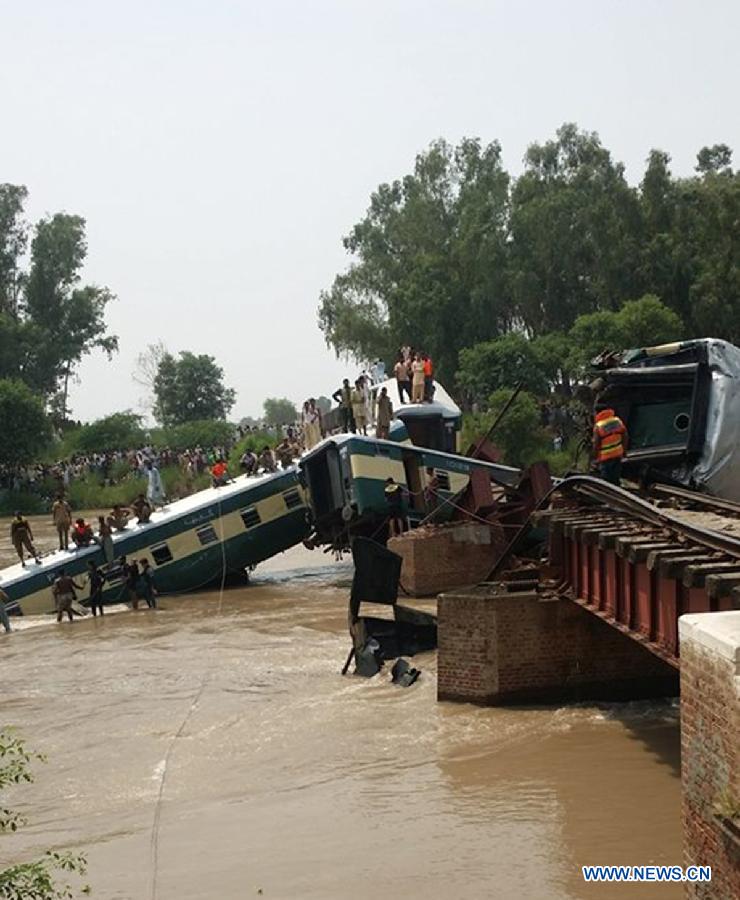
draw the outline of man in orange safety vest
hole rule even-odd
[[[616,485],[620,485],[622,459],[627,450],[628,436],[626,426],[612,408],[604,406],[597,406],[595,415],[593,433],[593,450],[595,460],[598,466],[599,476],[605,480]]]

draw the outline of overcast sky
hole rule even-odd
[[[507,169],[517,174],[528,142],[549,139],[564,120],[595,131],[636,182],[652,146],[671,152],[675,174],[690,174],[700,146],[726,141],[740,153],[740,118],[738,114],[740,2],[657,0],[579,2],[471,0],[275,0],[107,2],[103,0],[0,0],[0,180],[28,186],[30,218],[62,210],[86,217],[89,251],[84,279],[108,285],[119,297],[109,310],[110,329],[120,337],[120,352],[110,363],[98,355],[85,360],[72,393],[73,414],[85,420],[138,405],[142,392],[131,378],[138,352],[161,338],[170,350],[213,353],[238,393],[235,415],[259,415],[264,397],[286,395],[295,401],[334,390],[348,368],[327,349],[316,323],[317,295],[348,262],[340,239],[363,214],[375,186],[409,172],[415,155],[440,135],[454,143],[464,136],[501,140]]]

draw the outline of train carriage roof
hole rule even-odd
[[[432,403],[427,402],[419,404],[408,403],[401,400],[396,379],[392,378],[376,384],[371,387],[371,392],[377,396],[385,386],[392,403],[395,415],[423,415],[438,414],[446,418],[459,418],[462,414],[461,410],[446,390],[438,381],[434,380],[434,399]]]

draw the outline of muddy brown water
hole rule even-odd
[[[351,567],[299,548],[258,567],[250,587],[162,600],[160,611],[121,612],[60,624],[27,618],[12,635],[0,634],[1,723],[14,725],[49,761],[36,766],[36,781],[3,797],[27,816],[30,824],[17,834],[0,836],[0,866],[33,857],[49,847],[82,849],[89,858],[89,881],[98,900],[285,898],[493,898],[535,900],[578,898],[680,898],[683,891],[676,885],[584,885],[581,864],[681,863],[678,712],[674,703],[646,703],[516,709],[484,709],[436,702],[435,653],[414,658],[424,674],[410,690],[393,687],[385,675],[368,680],[338,675],[347,652],[346,607]],[[35,522],[39,545],[54,546],[47,522]],[[11,561],[6,523],[1,522],[0,560]]]

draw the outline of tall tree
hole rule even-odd
[[[102,349],[110,355],[117,349],[117,338],[106,333],[105,310],[114,295],[105,287],[81,284],[81,271],[87,252],[84,218],[60,213],[40,220],[33,231],[29,270],[24,272],[22,263],[27,244],[28,226],[22,213],[28,190],[22,186],[3,184],[0,188],[0,377],[20,378],[65,416],[69,381],[82,357],[95,349]]]
[[[702,148],[697,155],[697,162],[696,171],[704,175],[711,173],[728,175],[732,175],[732,149],[727,145],[724,143]]]
[[[265,422],[269,425],[279,427],[286,425],[290,425],[296,422],[298,418],[298,413],[294,404],[288,398],[268,398],[264,400],[263,406]]]
[[[155,388],[155,384],[161,362],[168,353],[166,345],[159,339],[155,343],[147,345],[146,349],[137,356],[135,369],[132,375],[132,380],[146,390],[146,396],[139,401],[140,408],[146,412],[150,412],[156,417],[157,398]]]
[[[441,139],[417,157],[412,175],[381,186],[372,194],[367,214],[344,239],[344,246],[353,257],[351,264],[320,297],[319,323],[329,344],[338,352],[361,358],[383,357],[390,361],[398,347],[407,343],[430,352],[440,378],[451,379],[456,369],[459,350],[479,340],[495,336],[509,326],[512,316],[505,292],[506,258],[506,226],[509,179],[501,164],[501,148],[497,142],[484,146],[477,140],[464,139],[455,149]]]
[[[723,337],[735,343],[740,343],[740,172],[732,172],[729,167],[730,151],[726,148],[716,167],[708,168],[702,178],[692,180],[684,184],[685,208],[683,212],[684,239],[690,259],[693,278],[688,291],[686,319],[695,333]]]
[[[225,386],[223,369],[217,365],[214,357],[206,354],[197,355],[184,350],[177,358],[166,352],[159,363],[154,383],[156,398],[155,412],[158,419],[165,427],[189,422],[205,420],[225,420],[235,403],[236,391]]]
[[[114,296],[107,288],[94,285],[80,286],[80,271],[87,253],[84,218],[60,213],[37,223],[31,247],[31,264],[25,291],[24,304],[28,324],[33,330],[38,351],[24,377],[36,389],[48,395],[58,386],[62,395],[61,407],[66,413],[66,402],[70,377],[82,357],[98,347],[110,355],[118,349],[117,337],[106,334],[105,309]]]
[[[460,354],[460,367],[456,376],[457,383],[464,391],[468,400],[480,404],[497,390],[512,387],[521,382],[524,388],[532,393],[541,394],[547,392],[548,382],[535,343],[522,334],[513,332],[462,350]]]
[[[557,132],[556,139],[529,147],[525,157],[525,171],[513,187],[510,224],[511,236],[512,299],[527,330],[533,334],[568,329],[579,315],[598,309],[613,309],[642,288],[633,262],[639,245],[640,218],[637,194],[626,182],[623,165],[614,162],[596,134],[580,131],[575,124],[564,124]]]
[[[28,193],[26,187],[4,183],[0,185],[0,315],[9,315],[16,318],[18,314],[18,302],[22,285],[21,258],[26,248],[27,240],[27,226],[23,218],[23,208]]]

